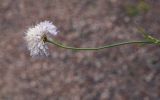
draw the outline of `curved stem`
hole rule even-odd
[[[131,44],[150,44],[153,42],[145,41],[131,41],[118,43],[107,45],[102,46],[95,48],[97,47],[93,48],[80,48],[72,47],[64,45],[52,40],[48,39],[47,39],[44,41],[55,45],[62,48],[74,50],[99,50],[107,48],[109,48],[122,45]]]

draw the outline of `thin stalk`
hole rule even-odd
[[[145,41],[130,41],[118,43],[110,44],[111,45],[106,45],[98,47],[92,48],[80,48],[68,46],[61,44],[53,40],[47,39],[44,41],[52,44],[53,44],[57,46],[65,49],[78,50],[101,50],[102,49],[114,47],[122,45],[131,44],[150,44],[153,42]]]

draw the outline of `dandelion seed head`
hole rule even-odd
[[[52,23],[48,21],[43,21],[45,22],[40,22],[40,23],[33,27],[28,29],[25,35],[25,39],[29,50],[30,51],[30,55],[33,56],[44,55],[48,56],[49,55],[48,50],[48,48],[46,44],[43,39],[43,37],[47,35],[47,34],[56,35],[57,35],[58,31],[57,33],[57,30],[56,26],[52,24]]]

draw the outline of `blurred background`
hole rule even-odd
[[[0,100],[160,100],[160,50],[159,46],[151,45],[128,45],[97,51],[77,51],[66,50],[49,44],[50,56],[48,57],[40,57],[34,58],[29,55],[24,39],[24,34],[30,26],[32,26],[42,21],[47,20],[51,21],[58,27],[59,33],[55,38],[59,41],[72,46],[79,47],[95,47],[106,44],[122,41],[143,39],[143,36],[137,32],[137,27],[142,27],[153,36],[159,38],[160,28],[160,0],[0,0],[0,28],[1,32],[0,39]]]

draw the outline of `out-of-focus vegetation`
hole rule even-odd
[[[147,13],[151,8],[151,7],[146,1],[142,0],[141,0],[136,4],[128,4],[125,6],[125,10],[128,16],[132,17],[140,15],[142,13]]]

